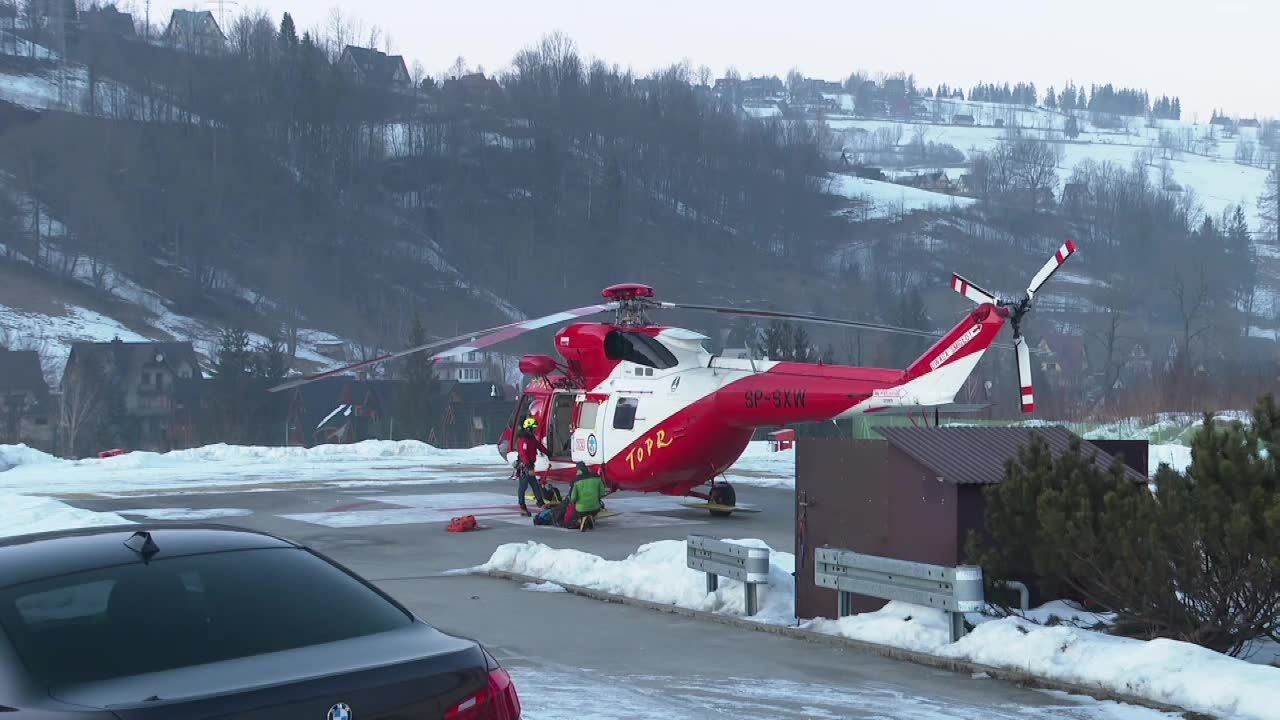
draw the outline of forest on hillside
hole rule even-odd
[[[345,48],[366,41],[351,19],[301,33],[291,20],[249,11],[229,26],[225,52],[194,54],[168,44],[86,31],[67,50],[68,64],[9,55],[0,60],[6,73],[70,72],[85,91],[55,110],[38,111],[0,102],[0,171],[10,192],[0,194],[0,256],[34,258],[45,274],[68,283],[87,259],[94,284],[106,285],[115,269],[158,291],[179,312],[272,335],[316,326],[359,340],[368,350],[403,346],[418,312],[432,337],[591,302],[603,286],[624,280],[644,280],[672,299],[750,304],[933,329],[948,328],[963,307],[945,285],[952,270],[1011,293],[1068,236],[1080,240],[1096,283],[1048,293],[1030,336],[1050,341],[1066,371],[1044,379],[1041,405],[1063,415],[1184,409],[1250,400],[1280,377],[1274,343],[1245,342],[1252,324],[1280,322],[1275,298],[1266,299],[1250,239],[1275,227],[1249,228],[1240,207],[1214,215],[1169,178],[1153,182],[1154,153],[1129,163],[1087,162],[1064,171],[1060,144],[1014,128],[986,152],[881,131],[858,142],[921,163],[963,162],[973,206],[854,223],[839,213],[848,201],[827,191],[850,139],[830,129],[822,112],[753,118],[734,95],[714,91],[709,71],[679,63],[643,76],[583,55],[563,34],[548,35],[515,53],[508,68],[489,76],[458,63],[439,79],[415,69],[409,82],[394,87],[359,81],[341,67]],[[1177,117],[1179,100],[1108,84],[1039,93],[1033,84],[980,84],[968,93],[990,101],[1078,108],[1070,112]],[[919,343],[815,329],[797,357],[899,367],[924,349]],[[842,86],[859,107],[899,92],[927,98],[910,77],[853,75]],[[1013,406],[1011,358],[999,358],[980,371],[974,386],[993,380],[1000,407]],[[804,76],[750,80],[802,107]],[[766,336],[794,330],[737,327],[767,347]],[[1136,379],[1129,371],[1138,352],[1152,369]],[[965,94],[939,85],[937,97]]]

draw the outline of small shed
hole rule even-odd
[[[775,452],[780,451],[794,449],[796,438],[796,431],[793,429],[780,429],[780,430],[769,433],[771,451]]]
[[[814,586],[813,549],[826,546],[891,558],[949,566],[966,563],[965,546],[971,530],[983,530],[986,487],[1003,481],[1005,465],[1036,437],[1045,440],[1056,458],[1065,453],[1076,436],[1062,427],[921,427],[878,427],[882,440],[806,439],[797,445],[795,534],[797,611],[800,617],[835,617],[838,602],[834,591]],[[1134,482],[1146,482],[1146,441],[1109,441],[1105,445],[1082,441],[1085,451],[1100,466],[1109,467],[1116,452],[1126,464],[1127,477]],[[856,613],[880,609],[885,601],[855,596]]]

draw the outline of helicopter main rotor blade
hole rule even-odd
[[[944,333],[836,318],[797,313],[684,303],[662,302],[658,304],[664,309],[681,309],[737,316],[798,321],[901,334],[936,339],[943,337]]]
[[[540,317],[476,331],[435,341],[418,346],[386,354],[357,363],[290,380],[270,388],[268,392],[277,392],[298,387],[312,382],[440,347],[454,346],[431,356],[432,361],[464,354],[500,343],[528,332],[559,323],[615,310],[617,303],[606,303],[575,308]]]
[[[659,302],[658,306],[664,309],[680,309],[714,313],[726,315],[795,321],[912,336],[936,340],[944,337],[946,333],[915,329],[896,326],[808,314],[685,303]],[[1012,345],[993,343],[992,347],[1013,349]]]

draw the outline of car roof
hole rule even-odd
[[[0,539],[0,588],[68,574],[88,571],[140,561],[142,556],[124,545],[136,532],[147,531],[159,550],[149,560],[154,561],[183,556],[254,549],[299,548],[296,544],[265,533],[212,524],[170,523],[125,525],[68,530]]]

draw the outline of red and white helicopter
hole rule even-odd
[[[952,287],[978,306],[904,370],[717,357],[702,347],[706,337],[691,330],[653,325],[648,316],[651,310],[678,309],[769,319],[782,319],[939,338],[936,333],[813,315],[658,301],[652,288],[638,284],[619,284],[602,291],[606,302],[445,339],[285,383],[271,390],[278,391],[412,354],[464,342],[432,356],[437,360],[483,349],[539,328],[570,322],[554,336],[559,359],[546,355],[526,355],[519,363],[523,373],[533,376],[498,447],[504,458],[509,458],[513,434],[529,416],[537,419],[541,442],[552,452],[550,458],[540,456],[535,470],[544,480],[569,482],[575,475],[575,463],[582,460],[615,489],[701,498],[720,514],[737,503],[732,486],[717,479],[739,458],[757,429],[803,422],[837,420],[864,414],[919,412],[951,403],[985,351],[993,346],[1007,321],[1012,327],[1024,413],[1034,411],[1029,351],[1020,327],[1040,288],[1078,248],[1070,240],[1034,275],[1021,300],[1002,299],[953,274]],[[574,322],[602,313],[615,313],[614,322]],[[706,494],[695,489],[710,484]]]

